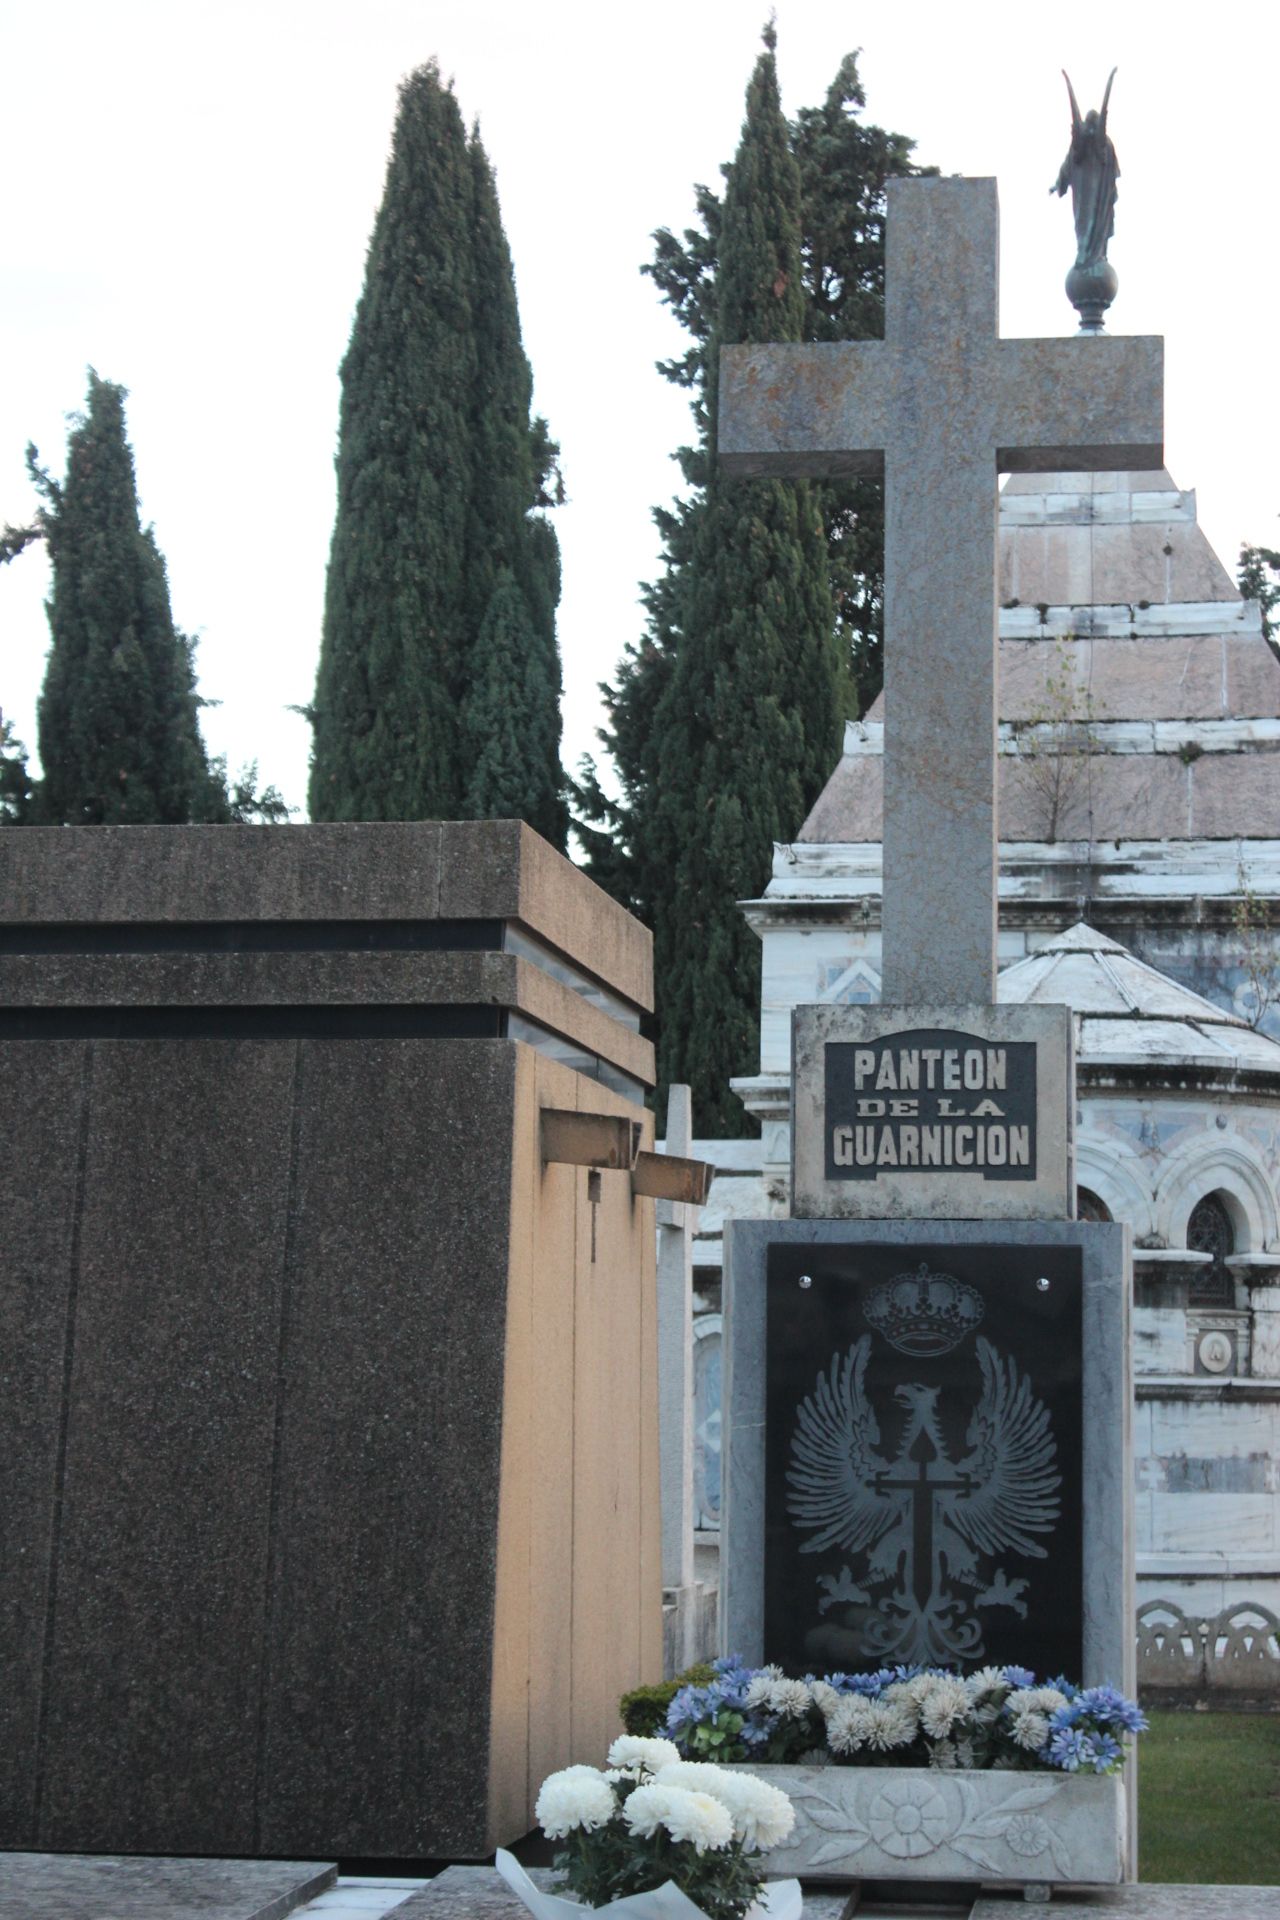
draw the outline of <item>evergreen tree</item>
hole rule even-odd
[[[32,448],[28,464],[44,500],[37,529],[49,548],[53,587],[48,606],[52,640],[36,718],[43,775],[37,797],[38,817],[53,824],[177,823],[226,818],[226,795],[209,765],[199,730],[193,642],[173,626],[165,567],[151,530],[140,527],[133,460],[124,431],[124,390],[90,371],[87,410],[70,435],[66,479],[60,486],[39,468]]]
[[[1280,603],[1280,551],[1244,544],[1241,549],[1238,567],[1237,580],[1242,598],[1255,600],[1259,604],[1264,637],[1273,644],[1279,622],[1273,616]]]
[[[701,1131],[739,1132],[744,1118],[728,1078],[750,1068],[758,1017],[758,943],[736,904],[767,881],[772,842],[794,832],[836,758],[845,699],[819,510],[807,483],[728,481],[708,463],[703,504],[694,526],[680,592],[681,638],[658,710],[656,840],[668,878],[668,896],[655,924],[655,971],[660,984],[659,1072],[664,1084],[678,1075],[691,1083]],[[715,444],[716,385],[720,345],[740,341],[799,341],[806,317],[801,268],[800,178],[779,100],[771,34],[750,83],[742,139],[728,178],[721,226],[714,329],[708,341],[705,398],[709,444]]]
[[[476,333],[477,383],[473,428],[474,470],[468,573],[471,602],[467,626],[474,639],[461,699],[460,734],[468,749],[469,775],[462,789],[463,817],[521,816],[555,845],[564,848],[568,821],[559,756],[561,670],[554,623],[560,588],[558,540],[546,520],[532,509],[553,503],[558,453],[542,419],[531,420],[532,374],[522,346],[512,268],[490,165],[474,128],[470,144],[474,191],[472,308]],[[520,709],[518,726],[503,711],[497,661],[507,661]],[[500,770],[494,766],[493,743],[501,737],[504,762]],[[509,660],[509,646],[519,636],[519,656]],[[481,778],[480,761],[493,771]]]
[[[659,367],[665,376],[689,391],[698,438],[677,455],[688,490],[685,498],[654,513],[663,541],[663,571],[642,590],[648,620],[641,641],[628,647],[613,683],[602,688],[609,719],[601,734],[618,774],[620,800],[608,798],[588,761],[574,790],[580,807],[575,825],[594,877],[654,926],[659,964],[657,1029],[663,1078],[691,1079],[701,1096],[698,1125],[738,1131],[744,1115],[725,1084],[727,1073],[749,1071],[754,1043],[758,948],[741,921],[716,920],[717,968],[737,964],[749,982],[744,991],[702,993],[696,975],[665,977],[666,918],[681,911],[672,895],[673,862],[680,849],[659,821],[666,725],[679,697],[672,691],[693,632],[693,588],[714,497],[744,510],[760,483],[719,485],[713,461],[716,339],[746,338],[854,339],[883,333],[885,182],[892,175],[912,173],[912,141],[859,120],[866,103],[854,55],[845,58],[821,106],[802,110],[786,133],[799,177],[799,269],[771,304],[789,309],[797,280],[803,296],[799,334],[752,330],[770,317],[771,299],[748,304],[735,337],[725,305],[726,254],[742,230],[730,213],[738,161],[722,170],[728,185],[723,199],[705,187],[696,188],[697,224],[679,237],[660,229],[648,272],[691,338],[687,352]],[[880,685],[883,525],[881,488],[869,482],[845,481],[803,489],[825,522],[825,566],[837,645],[836,694],[842,716],[865,709]],[[776,806],[749,790],[745,816],[740,797],[720,819],[713,787],[704,792],[727,858],[751,843],[746,870],[727,868],[721,885],[708,864],[705,887],[724,902],[758,891],[769,875],[763,816],[772,810],[779,839],[792,837],[836,758],[824,709],[829,665],[818,649],[774,687],[778,715],[794,716],[826,741],[768,776]],[[736,786],[758,748],[742,733]],[[704,836],[709,822],[691,813],[685,832]],[[728,737],[711,750],[730,760],[733,741]],[[743,645],[760,636],[749,619]],[[723,1040],[710,1030],[723,1022]]]
[[[365,282],[343,368],[336,516],[315,700],[310,810],[316,819],[459,817],[478,803],[477,743],[486,725],[499,726],[517,758],[500,783],[510,810],[562,845],[565,829],[558,750],[560,673],[554,626],[559,580],[557,542],[537,510],[554,499],[556,450],[540,420],[530,421],[531,374],[521,343],[512,272],[490,167],[476,132],[468,141],[454,95],[430,64],[404,81],[384,193],[369,249]],[[514,736],[495,706],[490,646],[502,653],[517,630],[528,653],[518,678],[530,710]]]
[[[0,712],[0,825],[20,825],[29,823],[33,816],[34,788],[29,774],[25,745],[17,738],[11,723]]]

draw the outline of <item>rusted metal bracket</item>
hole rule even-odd
[[[700,1206],[705,1203],[713,1176],[713,1165],[703,1160],[679,1156],[639,1151],[632,1169],[632,1189],[634,1193],[669,1201]]]
[[[629,1171],[635,1163],[642,1135],[642,1123],[624,1118],[545,1107],[541,1113],[541,1154],[544,1162],[566,1163],[600,1169]]]

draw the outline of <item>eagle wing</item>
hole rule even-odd
[[[873,1543],[905,1509],[907,1494],[876,1494],[872,1484],[875,1474],[887,1472],[889,1465],[877,1452],[881,1433],[863,1389],[870,1348],[870,1335],[866,1335],[842,1357],[834,1354],[828,1373],[820,1374],[813,1392],[800,1403],[791,1443],[787,1507],[797,1526],[818,1531],[800,1550],[815,1553],[836,1545],[853,1553]]]
[[[940,1497],[945,1518],[976,1551],[993,1555],[1007,1548],[1042,1559],[1047,1553],[1031,1536],[1050,1532],[1059,1517],[1061,1476],[1056,1467],[1057,1446],[1050,1427],[1048,1411],[1012,1358],[1003,1361],[987,1339],[978,1338],[977,1349],[984,1386],[966,1433],[967,1455],[955,1463],[957,1474],[969,1478],[973,1489],[967,1493],[949,1492]]]

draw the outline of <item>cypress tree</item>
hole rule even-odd
[[[470,303],[471,167],[458,103],[428,66],[403,82],[384,192],[368,251],[365,280],[341,374],[337,512],[332,540],[315,702],[310,808],[316,820],[412,819],[453,813],[460,775],[453,691],[467,589],[466,570],[471,456],[468,415],[477,367]]]
[[[432,63],[403,82],[391,157],[342,378],[338,494],[316,694],[310,800],[314,819],[464,817],[500,785],[508,807],[562,845],[564,836],[558,751],[560,677],[553,622],[560,584],[555,536],[534,514],[557,453],[541,421],[530,421],[531,373],[521,345],[513,279],[491,171],[477,133],[468,140],[455,98]],[[514,734],[502,713],[488,648],[506,659],[517,632],[526,651],[519,676],[526,721]],[[476,777],[489,728],[497,728],[517,758],[500,782]]]
[[[475,128],[469,144],[473,175],[473,309],[477,357],[476,401],[472,426],[473,468],[468,575],[471,596],[467,630],[475,636],[460,699],[461,735],[468,744],[471,773],[463,788],[461,811],[467,817],[520,816],[561,849],[568,825],[559,758],[561,671],[554,623],[560,588],[558,541],[550,525],[534,509],[549,502],[545,489],[559,453],[540,418],[531,420],[532,374],[522,345],[512,268],[491,168]],[[501,672],[513,672],[520,723],[503,713]],[[497,772],[492,744],[500,736],[505,760]],[[514,659],[509,650],[518,635],[520,651]]]
[[[679,1074],[692,1084],[699,1129],[717,1134],[741,1131],[744,1115],[727,1082],[732,1074],[750,1070],[758,1021],[759,947],[736,902],[766,884],[773,842],[793,834],[835,761],[847,697],[835,636],[823,527],[813,492],[806,483],[726,481],[711,465],[681,589],[683,632],[659,710],[657,838],[669,876],[669,898],[655,925],[655,968],[662,992],[659,1067],[664,1084]],[[750,83],[741,142],[727,181],[720,238],[715,324],[708,347],[706,403],[710,444],[715,442],[717,373],[720,345],[740,341],[799,341],[804,331],[800,177],[780,107],[771,31]]]
[[[668,724],[681,725],[672,687],[696,631],[691,598],[705,565],[708,515],[759,495],[751,482],[719,487],[713,456],[716,341],[732,339],[730,304],[737,304],[741,338],[781,337],[754,330],[776,305],[794,325],[790,268],[780,295],[743,306],[741,268],[725,256],[739,247],[743,223],[730,220],[731,185],[721,197],[703,185],[695,189],[697,223],[679,235],[659,229],[648,273],[691,339],[687,350],[658,369],[689,393],[698,439],[677,454],[688,491],[684,499],[654,511],[663,542],[663,571],[641,591],[648,619],[641,639],[627,647],[613,682],[602,687],[608,718],[599,736],[613,759],[622,795],[616,802],[604,792],[589,761],[575,786],[578,831],[593,877],[655,927],[657,954],[667,953],[666,918],[681,911],[671,891],[681,844],[661,820]],[[852,54],[843,61],[820,107],[801,109],[787,136],[799,175],[801,335],[806,341],[875,337],[883,328],[885,180],[914,171],[911,140],[860,121],[866,101]],[[754,1045],[758,948],[738,916],[736,933],[716,919],[717,968],[735,966],[751,980],[748,994],[702,991],[695,973],[669,977],[659,960],[657,1034],[662,1075],[706,1086],[706,1075],[720,1076],[700,1101],[698,1124],[738,1132],[745,1118],[724,1082],[729,1073],[749,1071]],[[826,578],[832,602],[841,718],[864,708],[879,689],[883,530],[881,488],[870,482],[811,483],[804,491],[824,522]],[[763,844],[764,795],[749,794],[745,818],[741,797],[722,814],[711,788],[702,794],[709,813],[700,823],[691,817],[686,831],[720,835],[726,861],[751,840],[750,877],[730,865],[721,884],[708,861],[704,884],[725,903],[758,890],[768,877],[768,847]],[[781,679],[778,710],[823,733],[828,667],[819,650]],[[804,755],[796,771],[803,800],[777,836],[791,838],[836,757],[831,745],[825,766]],[[731,184],[739,163],[722,171]],[[744,688],[756,671],[743,665]],[[732,753],[714,741],[708,751]]]
[[[537,640],[525,598],[510,568],[502,568],[489,600],[476,646],[476,679],[467,711],[471,732],[471,769],[464,798],[464,818],[529,817],[531,811],[554,826],[561,798],[545,755],[530,751],[530,742],[537,742],[545,701],[545,687]],[[531,784],[540,771],[544,779],[540,794]]]
[[[193,643],[173,623],[164,564],[151,530],[140,527],[133,458],[125,436],[123,388],[101,380],[90,370],[87,411],[69,436],[66,479],[60,486],[38,468],[33,448],[28,463],[46,502],[38,518],[52,566],[52,594],[47,606],[52,641],[36,717],[43,774],[37,797],[39,817],[53,824],[178,823],[226,818],[226,796],[209,764],[199,731]]]

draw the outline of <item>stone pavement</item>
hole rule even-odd
[[[323,1863],[17,1853],[0,1853],[0,1920],[284,1920],[336,1879],[336,1865]]]
[[[428,1881],[372,1876],[337,1877],[335,1866],[315,1863],[0,1853],[0,1920],[289,1920],[453,1920],[523,1920],[524,1910],[493,1868],[453,1866]],[[1044,1913],[1047,1920],[1280,1920],[1280,1887],[1139,1885],[1092,1892],[1056,1893],[1048,1907],[1027,1907],[1019,1892],[981,1895],[972,1903],[932,1904],[915,1898],[910,1905],[859,1900],[857,1889],[812,1888],[805,1893],[803,1920],[887,1920],[1026,1920],[1030,1913]],[[554,1877],[549,1869],[532,1869],[531,1878],[546,1887]]]
[[[446,1869],[410,1900],[395,1910],[395,1920],[520,1920],[527,1912],[493,1868],[456,1866]],[[815,1889],[804,1897],[803,1920],[851,1920],[854,1899],[850,1890]],[[549,1887],[556,1877],[551,1869],[525,1869],[537,1886]]]
[[[1211,1886],[1139,1883],[1091,1892],[1055,1893],[1050,1904],[1037,1909],[1050,1920],[1125,1920],[1280,1920],[1280,1886],[1215,1885]],[[976,1900],[969,1920],[1016,1920],[1030,1911],[1017,1895],[985,1895]],[[866,1920],[860,1909],[859,1920]]]

